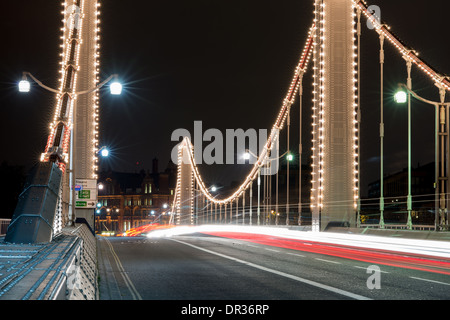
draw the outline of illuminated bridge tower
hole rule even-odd
[[[313,221],[313,231],[323,230],[332,225],[346,225],[355,226],[357,205],[359,194],[358,187],[359,169],[358,146],[358,127],[357,66],[356,27],[356,10],[352,0],[315,0],[315,21],[316,25],[314,37],[315,49],[313,53],[314,67],[313,132],[313,151],[312,158],[313,172],[311,196],[311,205]]]
[[[178,165],[176,193],[174,198],[175,206],[174,204],[175,218],[174,223],[178,225],[193,225],[195,221],[194,212],[194,196],[195,192],[194,183],[194,176],[190,160],[190,158],[193,153],[192,145],[185,139],[179,144],[178,151]]]
[[[99,95],[99,91],[97,90],[87,94],[76,95],[74,121],[73,154],[71,158],[73,165],[75,179],[79,179],[83,181],[88,181],[88,186],[83,186],[93,192],[97,192],[96,187],[98,164],[98,147]],[[66,6],[75,5],[80,7],[80,16],[78,30],[80,38],[77,66],[76,92],[82,92],[96,87],[99,83],[99,41],[100,35],[99,22],[99,9],[100,3],[96,0],[67,0]],[[82,201],[75,209],[75,219],[85,219],[88,224],[93,228],[94,224],[94,201]],[[96,194],[89,194],[90,199],[96,198]]]
[[[94,226],[94,213],[96,194],[96,184],[98,164],[97,152],[98,148],[99,95],[98,90],[91,90],[99,84],[99,5],[98,0],[66,0],[63,5],[62,52],[60,87],[60,92],[57,97],[54,119],[50,126],[51,130],[45,151],[40,158],[42,162],[54,161],[54,154],[63,154],[64,159],[56,159],[65,174],[63,178],[63,204],[72,204],[63,206],[62,215],[70,221],[81,219],[92,227]],[[69,186],[79,185],[84,190],[81,195]],[[64,138],[60,139],[60,128],[64,133]],[[77,201],[77,195],[81,196],[83,201]]]
[[[96,193],[98,136],[98,92],[97,87],[99,80],[99,5],[97,0],[67,0],[62,3],[63,25],[61,29],[62,47],[59,89],[49,89],[57,93],[54,108],[54,116],[51,123],[46,146],[39,162],[31,174],[20,197],[6,236],[5,241],[15,243],[30,243],[49,242],[67,221],[74,221],[78,218],[93,228]],[[87,201],[76,201],[77,192],[75,188],[70,188],[76,184],[85,184],[82,195]]]

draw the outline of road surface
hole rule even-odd
[[[342,246],[326,245],[310,241],[297,241],[295,246],[274,237],[227,237],[213,234],[196,233],[166,238],[128,237],[99,237],[98,245],[100,284],[100,299],[105,300],[307,300],[423,300],[450,300],[450,260],[446,258],[429,258],[425,260],[412,254],[394,254],[372,250],[348,248]]]

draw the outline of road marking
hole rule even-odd
[[[286,254],[287,254],[300,257],[305,257],[305,256],[300,254],[287,252]]]
[[[410,278],[424,281],[440,284],[446,285],[450,286],[450,283],[448,283],[432,280],[426,279],[410,276]]]
[[[131,280],[126,273],[125,270],[122,265],[119,258],[115,252],[115,251],[112,245],[109,240],[105,237],[105,239],[110,248],[110,250],[116,262],[116,264],[122,276],[124,281],[134,300],[142,300],[142,298],[136,289],[134,285]]]
[[[333,261],[324,259],[316,258],[314,259],[317,260],[331,263],[338,264],[342,264],[339,262]]]
[[[227,259],[261,270],[282,276],[290,279],[310,285],[326,290],[331,292],[349,297],[354,299],[361,300],[371,300],[370,298],[353,293],[313,281],[289,274],[273,269],[262,266],[246,261],[242,260],[229,256],[213,251],[190,244],[186,242],[170,238],[170,240],[183,244],[202,251]]]
[[[367,270],[367,267],[357,266],[355,266],[353,267],[362,269]],[[387,274],[390,273],[382,270],[381,270],[380,271],[381,273],[385,273]]]
[[[278,253],[281,251],[277,250],[268,248],[263,248],[268,251],[278,252]]]

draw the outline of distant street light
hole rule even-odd
[[[293,155],[292,154],[288,154],[287,157],[287,161],[293,161]]]

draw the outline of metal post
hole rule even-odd
[[[441,160],[440,189],[440,209],[441,223],[440,223],[442,227],[447,224],[446,220],[447,210],[447,200],[448,184],[446,156],[448,151],[448,119],[447,121],[448,114],[447,109],[445,105],[445,97],[446,93],[444,88],[439,88],[440,92],[440,100],[442,105],[440,107],[440,120],[441,142]]]
[[[449,157],[450,145],[449,132],[450,116],[448,107],[448,103],[445,107],[446,114],[445,129],[445,139],[447,140],[446,144],[445,157],[445,180],[446,192],[445,190],[446,197],[444,215],[444,224],[448,231],[449,223],[448,214],[449,202],[449,194],[448,196],[449,188],[449,183],[450,183],[448,175],[449,168],[450,164],[449,161],[450,161]]]
[[[279,180],[279,175],[278,171],[280,170],[277,170],[276,177],[276,195],[275,212],[276,216],[275,220],[275,224],[278,225],[278,216],[279,208],[278,204],[279,184],[278,186]]]
[[[445,203],[444,220],[445,227],[446,227],[448,231],[449,224],[449,220],[448,216],[449,216],[448,210],[449,206],[449,194],[448,196],[449,188],[449,183],[450,183],[448,175],[450,163],[448,162],[450,161],[449,157],[450,145],[449,132],[450,116],[448,107],[448,103],[445,107],[446,114],[445,129],[445,137],[447,141],[446,143],[445,158],[445,177],[446,183],[445,181],[446,190],[445,188],[446,199]]]
[[[407,208],[407,215],[408,213],[407,222],[407,229],[412,229],[412,222],[411,215],[412,207],[411,184],[411,95],[410,90],[412,90],[412,86],[411,73],[412,64],[411,60],[408,56],[406,59],[407,63],[407,68],[408,76],[407,80],[408,94],[408,185]]]
[[[381,112],[380,121],[380,201],[379,203],[380,207],[380,211],[379,228],[383,229],[385,228],[384,217],[384,109],[384,51],[383,47],[384,43],[384,35],[380,33],[380,76],[381,80],[380,91],[381,91],[380,98],[380,114]]]
[[[75,197],[76,199],[75,189],[74,160],[74,156],[73,152],[74,148],[74,136],[75,121],[73,124],[73,128],[71,133],[70,146],[70,165],[69,184],[70,194],[68,220],[68,226],[72,226],[74,224],[75,218]],[[74,102],[74,106],[73,108],[75,109],[76,102],[75,104]]]
[[[249,220],[249,224],[252,225],[252,203],[253,199],[252,201],[253,193],[252,191],[253,179],[250,185],[250,192],[249,199],[250,197],[249,202],[250,200],[249,207],[249,216],[250,214]]]
[[[229,214],[230,220],[230,224],[232,223],[232,219],[233,207],[233,202],[231,199],[230,204],[230,216]]]
[[[257,183],[258,187],[257,196],[257,225],[260,225],[260,187],[261,183],[260,174],[260,168],[258,168],[258,174]]]
[[[287,180],[286,178],[287,185],[286,204],[286,225],[289,225],[289,182],[290,184],[289,177],[289,165],[290,161],[289,159],[290,153],[289,155],[290,148],[290,144],[289,146],[290,140],[290,106],[288,107],[287,120],[287,157],[288,155],[287,162]]]
[[[435,103],[435,181],[434,185],[435,193],[435,231],[438,231],[440,223],[439,222],[439,159],[439,144],[438,140],[440,127],[439,124],[439,105]]]
[[[244,226],[245,222],[245,191],[243,191],[243,200],[242,209],[243,219],[242,223]]]
[[[272,188],[272,184],[271,179],[272,181],[272,175],[268,175],[268,207],[267,211],[268,213],[268,217],[270,217],[268,224],[271,224],[272,220],[271,211],[271,200]],[[272,162],[269,162],[270,167],[272,166]]]
[[[237,196],[236,198],[236,224],[238,224],[238,211],[239,213],[238,209],[239,211],[238,204],[239,199]]]
[[[298,225],[302,224],[301,218],[302,212],[302,179],[302,105],[303,91],[302,80],[300,81],[299,92],[299,174],[298,178],[299,192],[298,213]],[[303,79],[303,71],[301,71],[301,76]]]
[[[217,203],[215,203],[214,214],[214,223],[217,224]]]
[[[268,223],[268,185],[267,179],[268,181],[268,175],[264,175],[264,202],[263,200],[264,206],[264,224],[267,225]],[[266,173],[267,171],[267,163],[265,164],[266,168]]]

